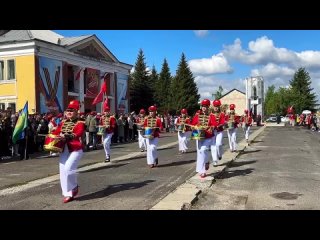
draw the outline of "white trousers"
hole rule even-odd
[[[211,152],[213,163],[218,161],[218,158],[221,157],[222,157],[223,151],[223,131],[218,132],[217,130],[214,131],[214,135],[211,139]]]
[[[234,129],[228,129],[227,131],[229,142],[229,146],[231,151],[233,151],[237,150],[237,145],[236,138],[237,132],[237,128],[232,128]]]
[[[72,190],[78,186],[77,175],[79,174],[76,172],[78,165],[78,164],[83,154],[83,150],[74,151],[70,153],[69,152],[67,145],[66,145],[64,150],[60,155],[59,169],[60,171],[60,182],[63,196],[67,197],[72,196]]]
[[[250,126],[246,126],[243,128],[245,135],[245,139],[248,140],[249,138]]]
[[[205,166],[205,165],[208,161],[208,151],[210,147],[211,142],[211,138],[203,140],[197,140],[197,155],[196,172],[197,172],[201,174],[206,173]]]
[[[180,132],[179,130],[178,135],[179,151],[186,151],[188,148],[188,146],[187,146],[191,136],[191,131],[184,132],[184,134],[181,130]]]
[[[103,138],[103,146],[105,151],[106,157],[110,156],[110,151],[111,139],[113,135],[113,133],[107,134],[108,133],[104,133]]]
[[[89,132],[85,132],[86,141],[86,145],[90,144],[89,143],[90,138],[89,137]]]
[[[142,136],[142,131],[140,130],[138,130],[138,138],[139,148],[145,150],[147,149],[146,140],[147,139]]]
[[[147,138],[146,140],[147,148],[147,164],[152,165],[150,164],[155,164],[156,161],[155,161],[158,157],[157,148],[158,142],[158,138],[150,139]]]

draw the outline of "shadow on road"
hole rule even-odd
[[[249,161],[234,162],[232,162],[230,166],[227,167],[229,168],[239,167],[241,166],[254,163],[258,161],[254,160],[251,160]]]
[[[249,169],[240,170],[228,171],[228,170],[224,172],[219,176],[215,177],[218,179],[223,179],[239,176],[245,176],[253,172],[254,168],[247,168]]]
[[[184,161],[179,161],[166,164],[162,164],[157,166],[158,168],[165,167],[176,166],[186,164],[192,163],[196,161],[197,160],[188,160]]]
[[[240,152],[238,156],[236,157],[239,157],[246,154],[254,153],[262,151],[263,150],[258,149],[256,150],[247,151],[245,150]]]
[[[132,190],[143,187],[149,184],[150,183],[155,182],[155,180],[146,180],[146,181],[135,183],[131,183],[119,184],[111,185],[104,189],[96,192],[85,195],[80,196],[74,199],[77,201],[82,201],[100,198],[103,198],[110,195],[121,191]]]
[[[257,140],[252,140],[251,143],[260,143],[265,141]]]
[[[165,150],[172,149],[176,148],[176,146],[171,146],[173,147],[168,147],[160,149],[158,147],[157,151],[161,151]]]
[[[82,173],[93,172],[105,169],[114,168],[122,167],[123,166],[128,164],[130,163],[125,163],[121,164],[113,164],[104,166],[97,168],[87,170],[81,171]]]

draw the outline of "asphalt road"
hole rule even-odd
[[[112,146],[111,163],[103,163],[104,159],[104,154],[103,150],[92,151],[85,153],[81,161],[80,166],[86,166],[98,163],[95,167],[90,168],[86,170],[80,170],[79,179],[80,191],[78,196],[75,201],[65,204],[62,203],[60,184],[59,179],[45,181],[46,177],[58,174],[58,158],[34,158],[30,160],[20,161],[8,161],[0,163],[0,172],[1,176],[0,187],[0,209],[30,209],[34,210],[42,209],[46,210],[53,209],[73,209],[77,210],[84,209],[149,209],[187,180],[195,174],[195,164],[196,158],[195,145],[195,141],[191,141],[190,149],[188,153],[184,154],[178,154],[177,134],[163,133],[159,141],[159,167],[151,169],[147,166],[146,153],[139,153],[137,142]],[[226,132],[224,138],[224,148],[228,150],[227,137]],[[15,191],[7,191],[9,186],[18,186]],[[239,142],[243,137],[243,132],[238,130],[238,134]],[[39,183],[31,186],[30,181],[39,179]],[[166,146],[162,150],[161,146]]]
[[[320,150],[319,146],[320,140],[320,133],[311,131],[300,127],[291,127],[267,127],[264,132],[257,137],[252,145],[241,154],[210,188],[207,193],[201,195],[201,197],[193,207],[194,210],[232,210],[239,209],[258,210],[303,209],[308,210],[315,209],[320,210]]]

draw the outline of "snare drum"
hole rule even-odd
[[[205,130],[203,129],[194,129],[193,131],[192,129],[191,138],[193,140],[201,140],[205,139]]]
[[[44,146],[44,150],[48,151],[57,152],[63,152],[64,148],[66,142],[65,139],[58,136],[52,134],[48,134],[45,139]]]
[[[101,125],[100,126],[99,124],[98,129],[97,135],[101,135],[100,136],[104,135],[106,128],[105,126]]]
[[[149,127],[145,127],[144,130],[143,137],[150,139],[153,139],[154,138],[153,134],[154,136],[154,129]]]

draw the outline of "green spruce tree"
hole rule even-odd
[[[155,66],[153,65],[151,72],[151,75],[149,77],[149,84],[152,90],[153,97],[154,99],[154,105],[155,103],[158,107],[159,105],[158,99],[156,95],[157,91],[156,91],[159,79],[159,75],[156,70]]]
[[[131,75],[130,92],[130,111],[140,112],[138,111],[142,108],[146,109],[147,110],[149,106],[154,104],[153,93],[152,89],[151,87],[144,55],[142,48],[141,50],[140,48],[137,59],[135,64],[134,71]]]
[[[159,78],[155,93],[156,99],[159,105],[159,112],[167,113],[170,109],[170,89],[172,77],[170,71],[168,64],[166,59],[165,58],[163,63],[161,71],[159,75]]]
[[[189,67],[185,57],[184,53],[182,53],[180,61],[177,68],[176,75],[173,79],[171,87],[171,109],[174,110],[179,111],[183,108],[189,109],[188,110],[189,115],[193,115],[199,108],[198,101],[199,103],[200,96],[198,93],[198,89],[196,84],[194,80],[194,77]]]
[[[292,80],[290,82],[291,90],[291,94],[293,98],[293,103],[296,113],[300,113],[304,110],[306,109],[308,110],[315,111],[316,107],[318,106],[315,93],[312,92],[314,88],[311,88],[311,84],[312,82],[308,72],[303,68],[299,68],[295,73]]]

